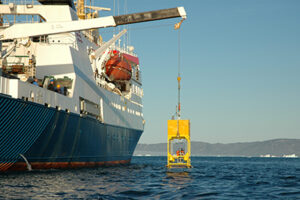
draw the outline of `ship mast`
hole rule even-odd
[[[77,14],[79,19],[85,19],[85,0],[78,0],[77,3]]]

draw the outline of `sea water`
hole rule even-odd
[[[68,170],[52,170],[23,172],[21,173],[4,173],[0,174],[0,199],[300,199],[300,158],[256,158],[234,157],[192,157],[193,169],[177,170],[169,170],[165,167],[166,163],[166,157],[133,157],[131,164],[127,166],[110,167],[86,169]]]

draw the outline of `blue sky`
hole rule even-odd
[[[300,138],[300,21],[300,0],[294,0],[150,0],[127,0],[127,4],[129,13],[184,6],[189,18],[182,23],[181,31],[182,118],[191,120],[191,136],[193,141],[201,141],[213,143],[249,142],[280,138]],[[135,50],[139,56],[142,70],[144,94],[144,117],[146,121],[145,131],[139,143],[154,143],[167,142],[167,121],[175,111],[177,100],[177,66],[178,32],[173,29],[172,24],[177,23],[179,19],[166,20],[133,25],[129,26],[131,45],[135,46]],[[113,8],[112,0],[103,0],[99,5]],[[109,34],[103,33],[104,38],[109,40]],[[121,15],[124,9],[120,8]]]

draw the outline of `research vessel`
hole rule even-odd
[[[137,143],[144,129],[143,107],[142,100],[143,92],[141,78],[141,68],[139,60],[132,46],[120,47],[115,43],[126,33],[125,29],[111,36],[110,40],[104,42],[99,34],[99,29],[134,23],[178,17],[185,18],[186,14],[183,7],[114,16],[98,17],[98,10],[110,10],[106,8],[85,5],[84,0],[79,0],[75,3],[71,0],[8,1],[2,0],[0,6],[0,171],[42,169],[92,167],[106,165],[125,164],[129,163]]]

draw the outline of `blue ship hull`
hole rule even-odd
[[[64,168],[90,167],[102,165],[108,165],[125,163],[129,163],[138,141],[143,131],[114,126],[103,123],[95,119],[87,117],[82,117],[77,114],[51,108],[35,103],[0,95],[0,171],[15,170],[26,170],[26,163],[22,155],[28,160],[33,169]]]

